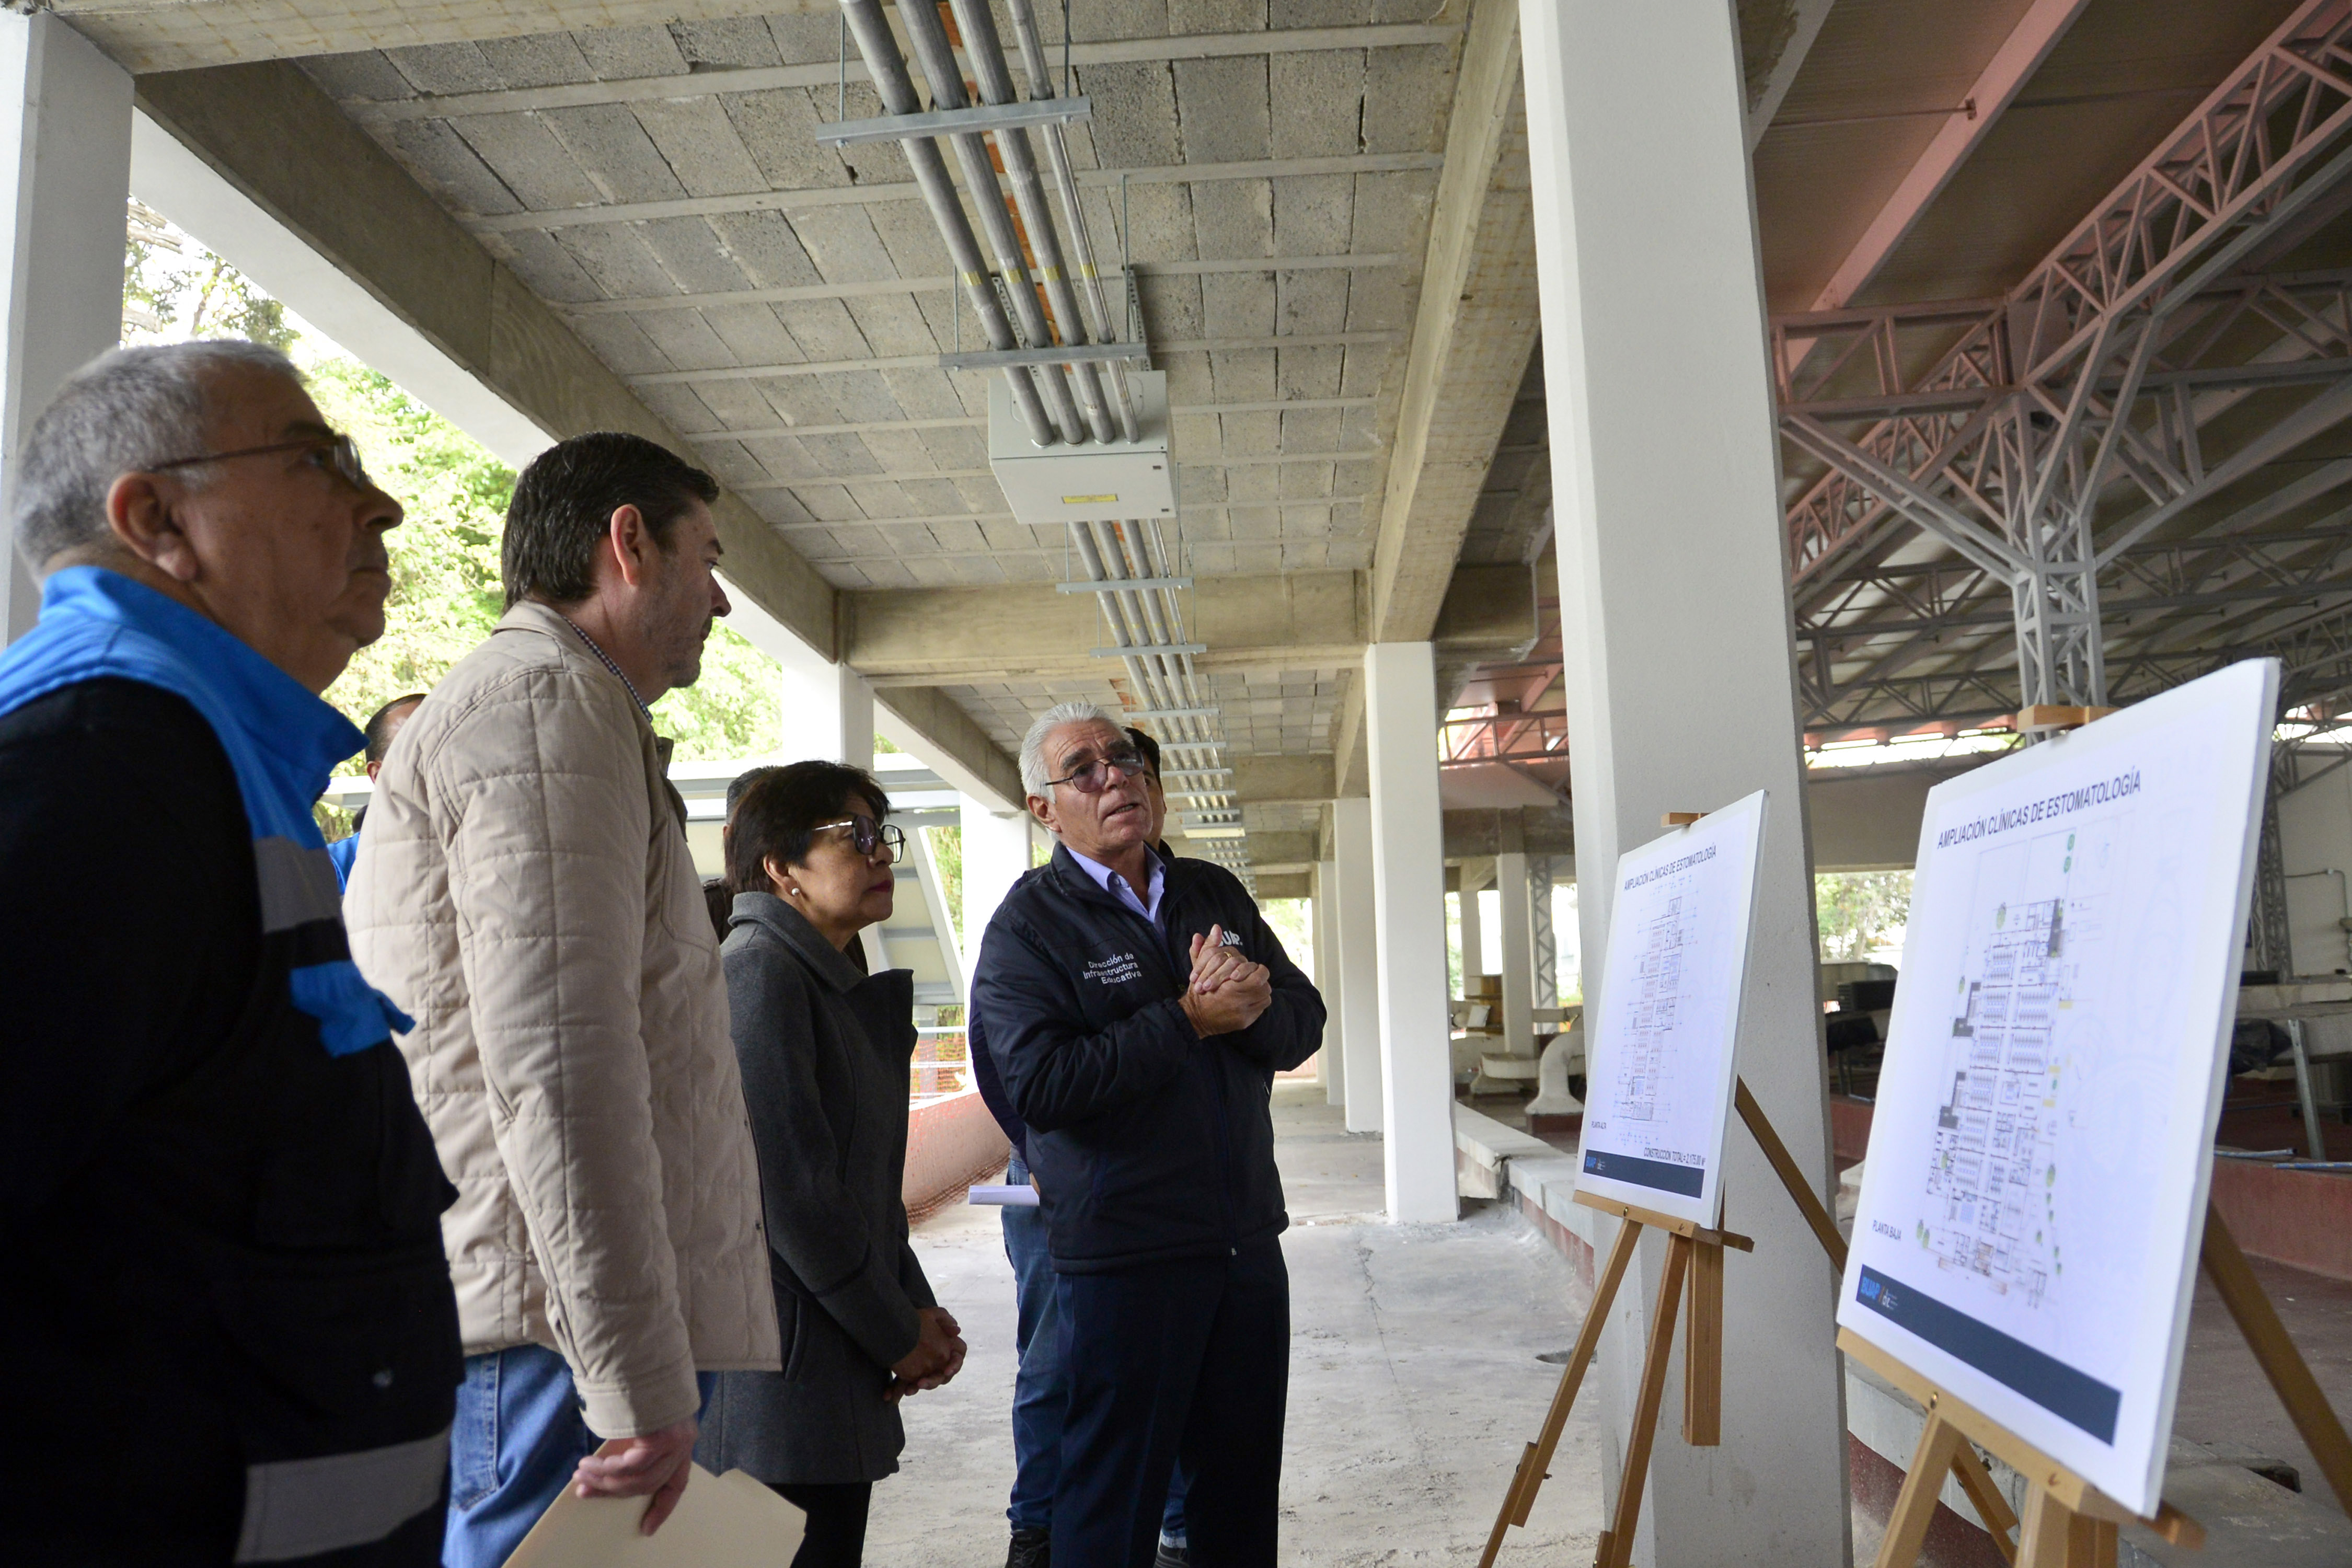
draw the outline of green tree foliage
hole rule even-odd
[[[287,351],[299,335],[282,307],[220,258],[196,245],[148,208],[133,202],[126,229],[124,316],[126,342],[164,342],[203,338],[237,337]]]
[[[330,423],[354,437],[376,481],[404,505],[406,521],[387,537],[394,582],[383,638],[360,652],[325,697],[358,723],[401,694],[427,690],[461,658],[486,639],[503,610],[499,542],[516,475],[478,443],[375,372],[305,330],[248,279],[153,213],[133,204],[126,252],[124,310],[126,342],[170,342],[199,338],[241,337],[279,347],[303,366],[312,395]],[[676,739],[676,761],[724,760],[764,755],[782,746],[779,679],[772,662],[721,622],[709,640],[698,684],[666,696],[653,708],[656,729]],[[338,771],[349,775],[362,772],[363,759],[354,756]]]
[[[960,941],[963,923],[963,869],[961,826],[920,829],[928,834],[934,862],[940,876],[942,900],[950,918],[956,922]],[[967,966],[977,957],[976,953],[966,953],[964,957]],[[877,749],[883,743],[877,736]]]
[[[1822,962],[1853,962],[1867,959],[1874,951],[1895,945],[1906,925],[1913,885],[1913,872],[1905,870],[1889,872],[1820,874],[1816,876],[1816,910]]]

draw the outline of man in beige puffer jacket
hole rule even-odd
[[[496,1568],[567,1483],[612,1495],[651,1495],[645,1526],[657,1527],[685,1487],[702,1394],[697,1374],[780,1364],[758,1183],[717,947],[646,704],[698,676],[704,638],[729,605],[712,573],[720,549],[707,505],[718,493],[709,476],[637,437],[599,433],[560,443],[520,476],[502,546],[508,611],[488,641],[454,668],[403,729],[382,768],[347,896],[346,917],[360,969],[418,1021],[401,1044],[446,1172],[461,1194],[442,1222],[468,1359],[454,1438],[447,1568]]]

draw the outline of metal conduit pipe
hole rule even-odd
[[[1002,351],[1020,346],[995,292],[990,272],[934,140],[919,137],[899,142],[955,268],[992,348]],[[920,103],[878,0],[841,0],[845,18],[857,44],[885,111],[896,115],[920,112]],[[1029,366],[1007,367],[1008,384],[1034,442],[1041,446],[1053,445],[1056,437]]]
[[[1071,231],[1070,248],[1095,314],[1095,332],[1104,343],[1120,341],[1120,323],[1109,312],[1069,159],[1065,126],[1055,122],[1043,128],[1048,161]],[[1008,0],[1011,17],[1034,99],[1049,99],[1060,96],[1042,44],[1031,0]],[[1112,366],[1109,379],[1125,439],[1131,443],[1139,439],[1139,427],[1123,366]]]
[[[1077,549],[1080,563],[1091,582],[1113,581],[1089,531],[1082,523],[1071,523],[1071,533]],[[1162,705],[1139,658],[1132,653],[1124,653],[1121,659],[1132,686],[1149,704]],[[1115,602],[1118,595],[1100,595],[1098,600],[1112,601],[1108,605],[1113,645],[1127,649],[1134,643],[1123,610]]]
[[[1149,641],[1165,646],[1181,639],[1173,636],[1160,611],[1160,590],[1140,590],[1123,595],[1130,620],[1139,626],[1148,628]],[[1117,560],[1118,576],[1135,578],[1149,576],[1129,559],[1117,523],[1095,522],[1085,526],[1097,531],[1097,542],[1106,559]]]
[[[1061,241],[1040,180],[1026,128],[999,129],[993,135],[1066,347],[1087,342],[1087,326],[1067,277]],[[1011,104],[1017,99],[988,0],[950,0],[982,100],[992,105]],[[1097,368],[1093,363],[1072,366],[1078,401],[1096,439],[1108,444],[1116,438],[1105,405]]]
[[[1007,292],[1029,347],[1052,348],[1054,344],[1043,309],[1029,280],[1028,266],[982,133],[965,132],[950,134],[975,210],[1009,285]],[[953,110],[970,107],[960,68],[940,17],[929,0],[900,6],[898,13],[930,89],[934,110]],[[1045,393],[1066,440],[1076,446],[1087,436],[1062,367],[1041,366]]]

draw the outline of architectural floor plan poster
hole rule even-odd
[[[2243,662],[1938,785],[1927,796],[1907,931],[1838,1320],[2129,1507],[2151,1513],[2158,1503],[2207,1195],[2211,1147],[2238,981],[2277,691],[2276,661]]]
[[[1579,1188],[1710,1227],[1717,1222],[1722,1148],[1736,1073],[1735,1050],[1767,796],[1760,791],[1620,858],[1597,1019],[1591,1030]]]

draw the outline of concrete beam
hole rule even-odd
[[[1331,753],[1284,754],[1232,754],[1227,761],[1234,770],[1235,794],[1248,805],[1321,803],[1335,798]]]
[[[137,79],[138,108],[197,159],[513,409],[554,438],[597,429],[627,430],[686,453],[687,442],[635,397],[554,312],[465,230],[308,77],[291,64],[269,63],[144,76]],[[828,657],[835,656],[835,591],[803,557],[738,498],[726,494],[713,509],[727,552],[726,572],[778,622]]]
[[[1301,831],[1285,832],[1251,831],[1246,841],[1254,868],[1285,870],[1313,864],[1318,851],[1314,835]],[[1191,839],[1173,831],[1168,836],[1171,846],[1180,855],[1199,856],[1206,841]]]
[[[1444,855],[1450,860],[1485,859],[1507,851],[1552,856],[1573,855],[1574,840],[1570,815],[1567,807],[1499,810],[1454,809],[1443,812]],[[1478,885],[1486,885],[1482,874]]]
[[[1090,652],[1110,643],[1093,595],[1059,593],[1047,584],[975,588],[857,591],[840,595],[842,658],[879,687],[1085,674],[1099,677],[1118,668]],[[1360,578],[1355,572],[1326,571],[1265,576],[1204,577],[1181,596],[1189,636],[1211,650],[1194,658],[1205,669],[1276,668],[1354,663],[1363,649]]]
[[[1280,899],[1305,899],[1312,896],[1312,875],[1308,872],[1285,872],[1270,874],[1260,870],[1255,877],[1257,895],[1260,901]]]
[[[1506,0],[1484,0],[1472,14],[1457,79],[1374,556],[1370,642],[1430,640],[1496,447],[1521,384],[1540,327],[1516,9]]]
[[[1748,100],[1747,142],[1751,153],[1770,125],[1830,13],[1835,0],[1748,0],[1738,6],[1742,63]]]
[[[1927,794],[1937,784],[1979,763],[1965,762],[1953,765],[1887,765],[1809,772],[1805,787],[1812,870],[1817,873],[1907,869],[1915,864]]]
[[[131,71],[143,73],[307,56],[581,30],[662,26],[669,22],[753,16],[829,13],[832,0],[471,0],[464,5],[439,0],[374,0],[364,5],[320,5],[313,0],[155,0],[130,5],[116,0],[47,0],[43,8],[56,11]]]
[[[902,687],[876,694],[876,728],[894,744],[921,758],[965,795],[981,801],[996,813],[1019,813],[1026,806],[1016,761],[992,741],[951,698],[932,687]]]
[[[1456,566],[1446,589],[1432,638],[1441,653],[1454,656],[1501,653],[1534,642],[1538,634],[1534,574],[1529,567],[1519,565],[1464,565]]]

